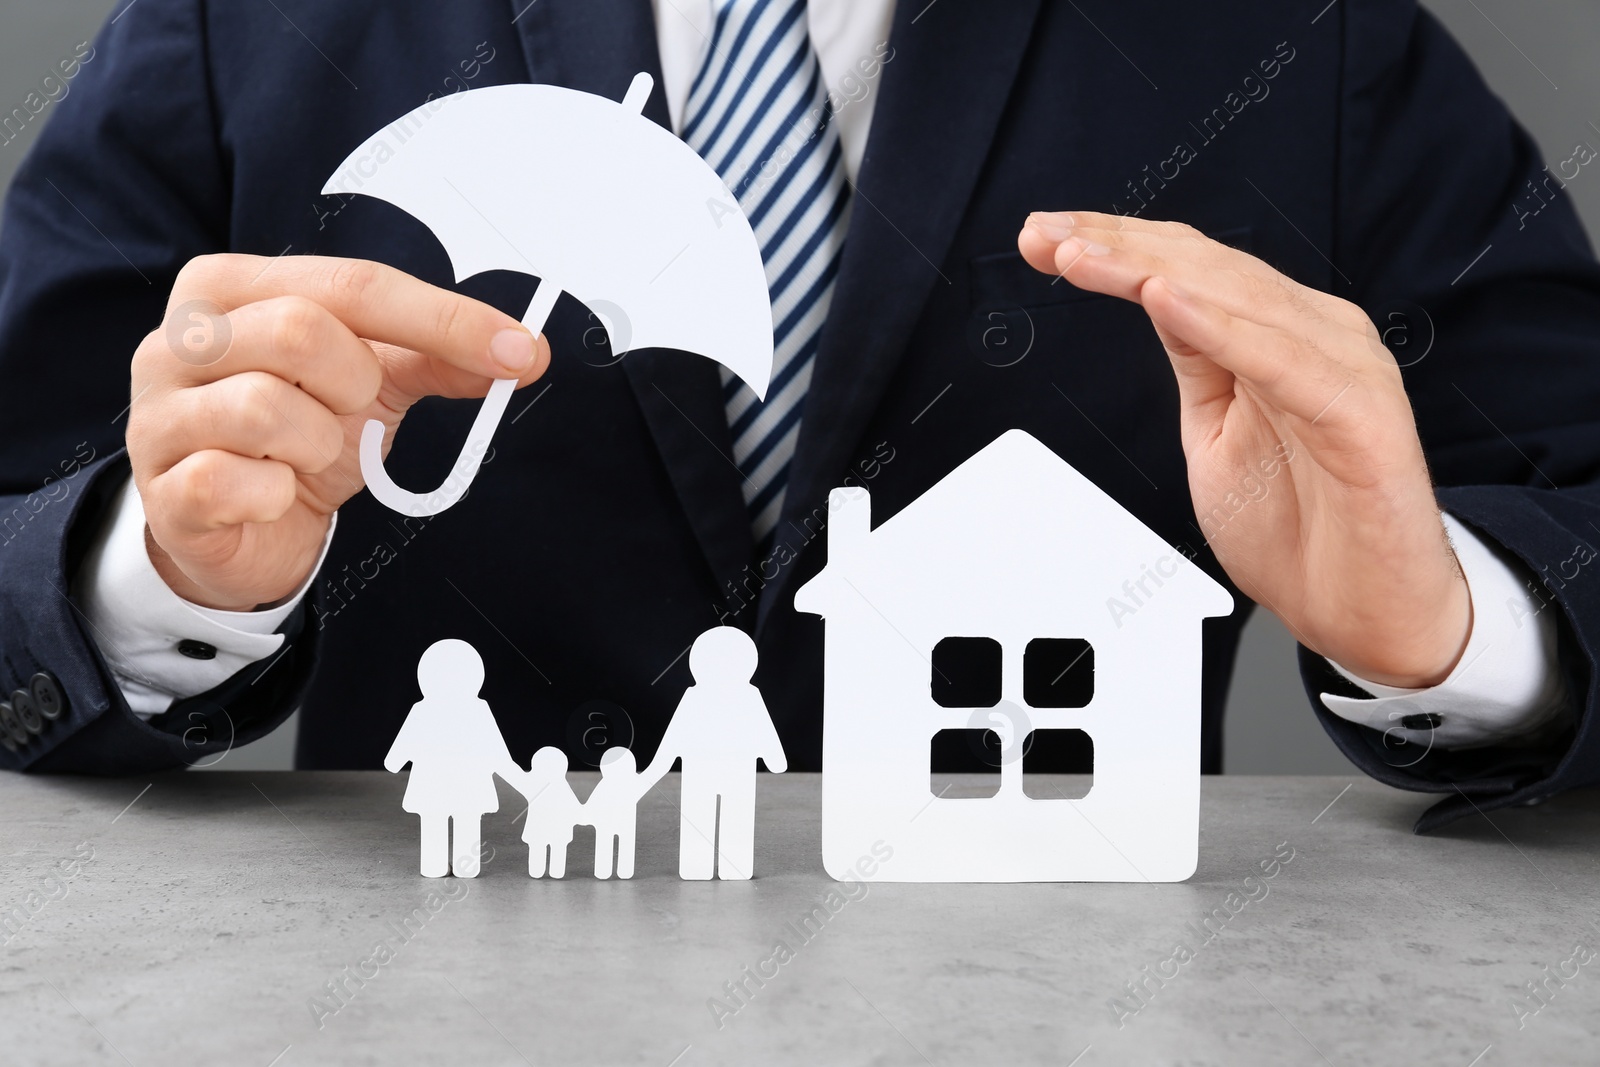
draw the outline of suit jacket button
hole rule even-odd
[[[44,721],[37,708],[29,691],[19,688],[11,694],[10,700],[16,720],[30,735],[37,736],[43,729]]]
[[[14,751],[18,745],[27,745],[30,736],[19,720],[12,705],[8,702],[0,701],[0,737],[3,737],[7,747]]]
[[[68,708],[68,701],[56,678],[48,671],[40,671],[33,676],[29,685],[34,704],[41,716],[48,721],[53,721],[61,717]]]
[[[186,639],[180,641],[177,646],[179,653],[188,658],[199,660],[213,660],[218,652],[215,647],[200,641]]]

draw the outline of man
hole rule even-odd
[[[9,407],[2,483],[18,521],[0,558],[5,685],[19,689],[6,766],[116,773],[180,764],[258,738],[301,705],[300,766],[376,766],[412,694],[403,664],[444,635],[499,651],[488,693],[515,755],[560,742],[597,707],[651,751],[687,678],[682,652],[710,624],[745,628],[761,648],[759,683],[796,769],[815,769],[820,752],[820,621],[793,612],[792,592],[822,564],[828,488],[868,484],[877,516],[891,515],[1004,430],[1023,427],[1298,635],[1315,712],[1354,762],[1384,782],[1449,794],[1420,827],[1600,778],[1589,667],[1600,633],[1593,541],[1600,519],[1600,270],[1552,172],[1438,25],[1407,0],[1149,5],[781,2],[595,2],[288,5],[144,0],[109,26],[12,190],[0,239],[0,373]],[[766,404],[724,385],[710,362],[678,352],[612,353],[599,317],[565,299],[538,340],[517,325],[533,280],[489,275],[450,295],[443,251],[417,221],[372,200],[317,195],[351,146],[442,91],[530,79],[618,97],[639,69],[659,76],[644,115],[671,126],[723,174],[756,227],[773,293],[778,362]],[[493,377],[529,382],[465,501],[435,519],[401,521],[361,493],[355,438],[368,415],[403,428],[389,462],[399,484],[423,489],[443,481],[473,407],[423,398],[481,396]],[[1220,770],[1220,717],[1243,611],[1206,628],[1203,769]],[[1379,331],[1420,330],[1401,370]]]

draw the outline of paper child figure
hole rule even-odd
[[[633,876],[636,845],[637,803],[660,777],[637,773],[635,756],[628,748],[608,748],[600,760],[601,779],[583,805],[584,823],[595,827],[595,878],[610,878],[613,872],[613,847],[616,851],[615,868],[617,878],[628,879]]]
[[[420,871],[425,877],[441,877],[454,871],[458,877],[474,877],[480,872],[480,817],[499,808],[493,777],[496,773],[515,786],[525,774],[510,756],[490,708],[478,695],[484,682],[484,664],[475,649],[463,640],[445,639],[432,644],[418,661],[417,676],[423,699],[410,710],[385,759],[385,769],[397,773],[409,762],[412,767],[403,801],[403,810],[418,814],[421,820]],[[455,840],[451,851],[451,829]]]
[[[582,821],[582,809],[566,778],[568,763],[566,754],[559,748],[546,746],[533,753],[529,771],[515,783],[529,802],[522,837],[529,846],[529,875],[536,878],[549,874],[553,878],[564,878],[568,850],[577,824]]]
[[[756,765],[759,758],[771,772],[782,773],[787,765],[781,743],[759,691],[750,682],[759,658],[752,640],[738,628],[723,626],[706,631],[695,641],[688,660],[695,683],[687,689],[666,730],[659,750],[641,778],[646,790],[662,778],[676,759],[682,759],[679,862],[680,878],[702,880],[715,876],[725,879],[747,879],[752,877]]]

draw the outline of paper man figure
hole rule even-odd
[[[576,825],[582,821],[582,809],[566,778],[568,763],[566,754],[557,747],[545,746],[533,754],[529,771],[515,783],[529,802],[522,837],[529,846],[529,873],[531,877],[543,877],[547,870],[551,878],[564,878],[567,853]]]
[[[409,762],[412,766],[402,808],[421,817],[420,870],[424,877],[441,877],[453,871],[458,877],[476,877],[480,864],[480,821],[483,814],[498,810],[498,795],[492,778],[496,773],[515,786],[525,774],[511,758],[488,704],[478,697],[484,681],[484,664],[475,649],[464,641],[449,639],[433,643],[418,660],[417,675],[423,699],[412,707],[383,763],[388,771],[398,772]],[[455,836],[452,864],[451,828]]]
[[[613,846],[616,850],[615,868],[618,879],[628,879],[633,876],[636,845],[637,806],[640,799],[660,778],[638,773],[634,754],[626,748],[610,748],[602,755],[600,766],[602,778],[583,805],[584,823],[595,827],[595,878],[611,878],[613,867]]]
[[[750,879],[753,861],[756,760],[761,759],[770,771],[781,774],[787,767],[781,743],[761,695],[750,682],[757,664],[757,650],[749,637],[737,628],[722,626],[706,631],[695,641],[688,660],[695,683],[688,688],[665,732],[660,748],[641,779],[646,791],[664,776],[676,759],[682,759],[679,862],[680,878],[702,880],[716,876],[725,879]]]

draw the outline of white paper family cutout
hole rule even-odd
[[[541,280],[522,322],[538,334],[562,290],[582,301],[605,324],[615,357],[634,349],[669,347],[718,360],[764,399],[772,370],[773,332],[768,285],[758,243],[736,199],[713,168],[675,134],[640,114],[654,84],[649,74],[639,73],[621,102],[555,85],[517,84],[481,88],[434,99],[385,127],[352,152],[326,184],[323,194],[363,194],[389,202],[424,222],[448,252],[458,282],[487,270],[524,272]],[[363,475],[376,500],[411,517],[436,514],[461,499],[473,479],[513,392],[513,380],[496,381],[480,408],[450,479],[430,494],[411,493],[392,482],[382,464],[382,424],[373,419],[365,425],[359,453]]]
[[[1192,875],[1197,864],[1201,714],[1201,620],[1233,611],[1229,592],[1038,440],[1015,429],[997,439],[874,530],[867,491],[835,488],[830,498],[826,567],[795,594],[796,610],[826,616],[821,846],[826,870],[839,879],[880,840],[892,844],[895,858],[878,876],[893,881],[1180,881]],[[1002,725],[1000,791],[988,798],[938,797],[930,787],[930,743],[936,731]],[[1030,730],[1082,729],[1094,743],[1093,785],[1082,799],[1034,798],[1023,792],[1021,749]],[[1000,644],[999,700],[989,708],[943,707],[932,698],[933,650],[948,637],[989,638]],[[1030,707],[1025,698],[1024,673],[1030,644],[1038,639],[1087,641],[1093,656],[1093,694],[1081,708]]]
[[[685,692],[651,764],[639,773],[631,750],[607,749],[601,761],[601,779],[582,803],[568,784],[566,754],[548,745],[534,753],[526,772],[511,759],[488,704],[478,696],[484,681],[483,662],[471,644],[450,638],[426,649],[416,668],[423,699],[410,710],[384,762],[391,773],[412,765],[402,808],[421,817],[421,875],[475,877],[479,869],[481,815],[498,810],[496,774],[528,799],[522,837],[529,847],[529,875],[564,878],[567,852],[577,826],[594,826],[596,878],[621,877],[634,876],[637,803],[681,759],[679,874],[684,879],[749,879],[753,874],[756,760],[775,773],[786,770],[786,757],[759,691],[749,683],[758,661],[754,643],[741,630],[724,626],[705,631],[688,653],[694,682]]]

